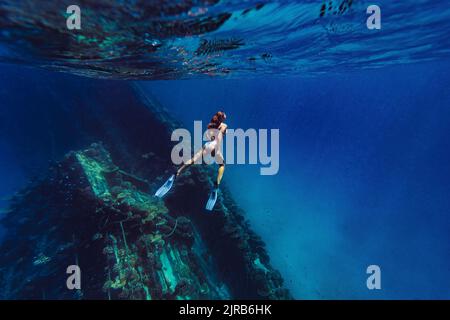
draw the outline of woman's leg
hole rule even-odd
[[[187,168],[193,164],[203,155],[204,151],[204,149],[203,148],[198,151],[197,152],[192,158],[181,166],[177,171],[176,176],[178,177],[182,172],[183,171]]]
[[[220,184],[221,180],[222,180],[225,168],[225,163],[224,159],[222,155],[222,153],[218,152],[216,156],[218,158],[216,161],[219,165],[218,173],[216,182],[216,186],[217,188]]]
[[[225,165],[224,164],[220,164],[219,166],[217,180],[216,182],[217,186],[218,187],[222,179],[224,173],[225,167]]]

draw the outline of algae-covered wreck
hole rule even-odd
[[[0,267],[1,298],[6,299],[267,299],[289,299],[291,294],[284,288],[281,274],[271,267],[264,243],[251,229],[242,211],[234,202],[225,188],[213,213],[206,215],[203,207],[204,198],[212,184],[208,167],[194,166],[195,173],[182,176],[172,192],[163,200],[153,196],[154,191],[161,182],[161,175],[170,170],[167,159],[169,143],[148,139],[138,144],[125,144],[126,133],[120,132],[121,140],[117,140],[111,132],[105,133],[84,128],[88,139],[102,141],[89,144],[77,151],[70,151],[59,161],[52,164],[45,174],[16,194],[2,223],[8,232],[1,246]],[[131,92],[140,107],[127,109],[127,113],[141,113],[132,120],[148,121],[146,125],[137,124],[129,130],[143,130],[149,126],[162,137],[168,137],[171,130],[176,125],[157,103],[146,98],[136,86]],[[78,265],[81,271],[81,290],[69,290],[66,285],[68,265]]]

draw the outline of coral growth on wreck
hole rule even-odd
[[[289,293],[283,289],[281,276],[270,265],[263,241],[250,228],[241,213],[225,191],[219,200],[215,215],[207,228],[197,214],[186,215],[176,211],[173,205],[174,195],[168,197],[168,207],[162,200],[151,195],[148,182],[117,167],[102,144],[97,143],[82,151],[71,152],[59,163],[51,168],[46,178],[37,181],[17,195],[12,202],[10,210],[3,222],[10,234],[0,248],[4,255],[0,258],[2,298],[58,298],[77,299],[81,298],[122,299],[227,299],[246,294],[256,298],[289,298]],[[65,288],[66,267],[71,264],[79,265],[83,274],[81,291],[72,291]],[[198,183],[192,178],[204,180],[197,185],[207,187],[210,183],[207,178],[208,168],[198,168],[196,174],[184,176],[177,188],[182,189]],[[184,203],[182,191],[177,198],[177,207]],[[221,225],[217,230],[210,229],[217,224]],[[218,246],[223,250],[214,250]]]
[[[213,213],[205,215],[204,202],[212,185],[213,168],[196,165],[178,179],[172,191],[162,200],[152,196],[171,169],[164,157],[167,146],[158,142],[132,143],[111,145],[111,141],[119,141],[119,137],[104,136],[110,140],[108,144],[94,143],[84,150],[68,152],[60,162],[53,162],[46,172],[15,195],[1,222],[7,233],[1,246],[0,267],[0,299],[269,299],[291,299],[279,273],[272,268],[263,240],[252,231],[243,211],[235,204],[224,184]],[[167,131],[176,124],[153,103],[143,99],[149,109],[140,109],[147,121],[154,119],[154,130]],[[81,290],[69,290],[66,285],[68,265],[77,264],[81,270]],[[142,136],[147,125],[139,123],[134,126],[139,129],[135,135]]]

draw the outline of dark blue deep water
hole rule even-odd
[[[148,95],[158,100],[189,129],[194,120],[208,121],[211,114],[219,108],[227,111],[229,128],[280,128],[280,172],[274,176],[260,176],[258,165],[228,165],[223,180],[230,188],[239,205],[246,210],[253,227],[265,239],[274,266],[281,271],[296,298],[395,298],[449,298],[450,242],[449,230],[450,222],[450,121],[449,62],[392,67],[376,70],[310,78],[290,77],[286,78],[266,77],[250,80],[205,80],[142,82],[137,83]],[[39,124],[30,115],[45,118],[47,96],[64,108],[64,87],[88,81],[74,76],[65,76],[17,67],[1,66],[3,72],[0,81],[2,98],[1,113],[3,121],[16,118],[19,127],[8,133],[4,122],[0,138],[1,150],[0,165],[2,206],[6,206],[8,196],[19,189],[36,170],[33,166],[45,168],[45,160],[53,157],[46,133],[35,142],[32,132],[56,129],[54,124]],[[366,267],[372,264],[380,265],[382,272],[382,291],[369,291],[366,287]],[[10,98],[17,95],[23,80],[32,83],[30,92],[39,92],[43,98],[34,102]],[[26,160],[17,150],[16,144],[33,149],[34,158]],[[43,91],[40,85],[50,80],[60,85],[55,91]],[[75,138],[62,136],[59,140]]]
[[[387,68],[383,70],[361,72],[305,79],[294,77],[280,79],[269,77],[253,80],[155,82],[141,84],[190,127],[194,120],[208,121],[210,114],[220,107],[227,112],[229,126],[233,128],[280,128],[280,172],[274,176],[260,176],[258,165],[231,165],[227,167],[224,180],[230,187],[239,204],[246,209],[253,226],[266,240],[274,265],[280,269],[296,298],[381,298],[398,299],[449,298],[450,242],[449,228],[450,224],[450,90],[449,62]],[[382,291],[369,291],[366,286],[366,267],[372,264],[380,265],[382,273]]]
[[[296,299],[450,299],[450,80],[449,7],[445,1],[378,1],[383,9],[383,30],[370,32],[365,25],[367,4],[361,1],[221,1],[188,1],[192,5],[171,15],[172,8],[155,13],[154,0],[139,9],[135,1],[118,1],[97,12],[96,1],[86,1],[84,33],[70,32],[61,27],[64,9],[46,3],[31,12],[23,1],[0,1],[0,209],[7,208],[10,197],[27,183],[31,177],[46,171],[49,160],[57,161],[68,151],[86,146],[70,120],[80,105],[95,114],[100,105],[103,111],[110,105],[127,107],[127,101],[107,99],[109,90],[102,91],[102,100],[90,99],[94,94],[85,90],[99,83],[109,86],[115,81],[138,86],[149,98],[157,100],[189,130],[195,120],[209,121],[212,114],[223,108],[230,128],[280,129],[280,170],[276,176],[260,176],[259,165],[227,165],[224,178],[236,201],[246,212],[251,225],[267,244],[273,266],[279,270]],[[380,265],[382,290],[368,290],[366,268],[370,265]],[[109,119],[97,118],[99,127],[114,130]],[[334,6],[322,15],[321,7],[328,2]],[[149,127],[147,139],[157,139]],[[343,2],[346,9],[335,14]]]

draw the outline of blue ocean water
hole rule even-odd
[[[52,114],[42,114],[49,102],[63,109],[91,102],[65,99],[66,87],[99,82],[99,78],[138,79],[190,79],[186,81],[137,81],[146,94],[156,97],[174,116],[190,128],[194,120],[208,121],[218,109],[226,110],[230,128],[280,128],[280,172],[274,176],[259,176],[259,166],[227,166],[224,180],[240,206],[246,210],[252,226],[265,240],[274,266],[279,269],[296,298],[352,298],[363,299],[450,298],[449,253],[450,198],[448,192],[450,185],[450,109],[449,40],[450,10],[445,1],[381,1],[383,29],[370,32],[365,26],[367,4],[360,1],[309,1],[198,1],[188,11],[173,15],[154,13],[153,2],[139,8],[134,1],[119,1],[98,11],[94,1],[84,1],[90,9],[86,12],[85,33],[81,36],[61,28],[60,22],[64,9],[46,3],[32,11],[21,7],[26,1],[0,1],[0,61],[18,65],[0,65],[0,208],[7,205],[9,196],[26,183],[33,168],[23,172],[23,163],[35,162],[41,170],[48,159],[57,160],[67,141],[77,141],[76,135],[52,136],[61,129],[56,123],[58,108],[51,109]],[[366,267],[372,264],[380,265],[382,273],[382,291],[369,291],[366,286]],[[23,64],[92,77],[88,79],[24,68]],[[334,14],[342,3],[351,3],[344,13]],[[31,159],[25,159],[15,146],[19,144]],[[56,140],[61,150],[52,150],[51,142]],[[46,130],[38,135],[43,141],[33,136],[33,131]],[[21,81],[32,84],[28,89],[20,85]],[[321,17],[321,8],[325,3],[327,12]],[[32,102],[28,96],[40,96]]]
[[[50,1],[41,2],[39,6],[30,5],[33,1],[2,0],[0,4],[0,61],[37,66],[48,69],[97,78],[139,79],[258,78],[263,75],[299,75],[308,76],[332,72],[379,68],[391,65],[437,60],[450,56],[450,40],[448,36],[450,9],[446,1],[427,0],[405,1],[378,0],[376,4],[381,8],[381,30],[367,29],[368,8],[372,3],[360,0],[283,0],[173,1],[140,1],[124,0],[108,1],[86,0],[81,4],[82,18],[81,32],[65,29],[66,7],[64,2],[57,4]]]
[[[450,184],[450,91],[450,76],[447,72],[450,61],[391,67],[383,69],[304,79],[299,77],[277,78],[268,76],[256,80],[141,82],[142,87],[157,98],[189,128],[194,120],[208,121],[211,114],[220,108],[227,112],[229,128],[280,128],[280,172],[274,176],[261,176],[257,165],[227,165],[224,180],[241,206],[246,210],[253,227],[266,241],[274,266],[279,268],[296,298],[415,299],[450,298],[449,274],[450,263],[449,252],[450,199],[448,195]],[[382,291],[368,290],[366,286],[366,268],[371,264],[379,265],[382,272]]]

